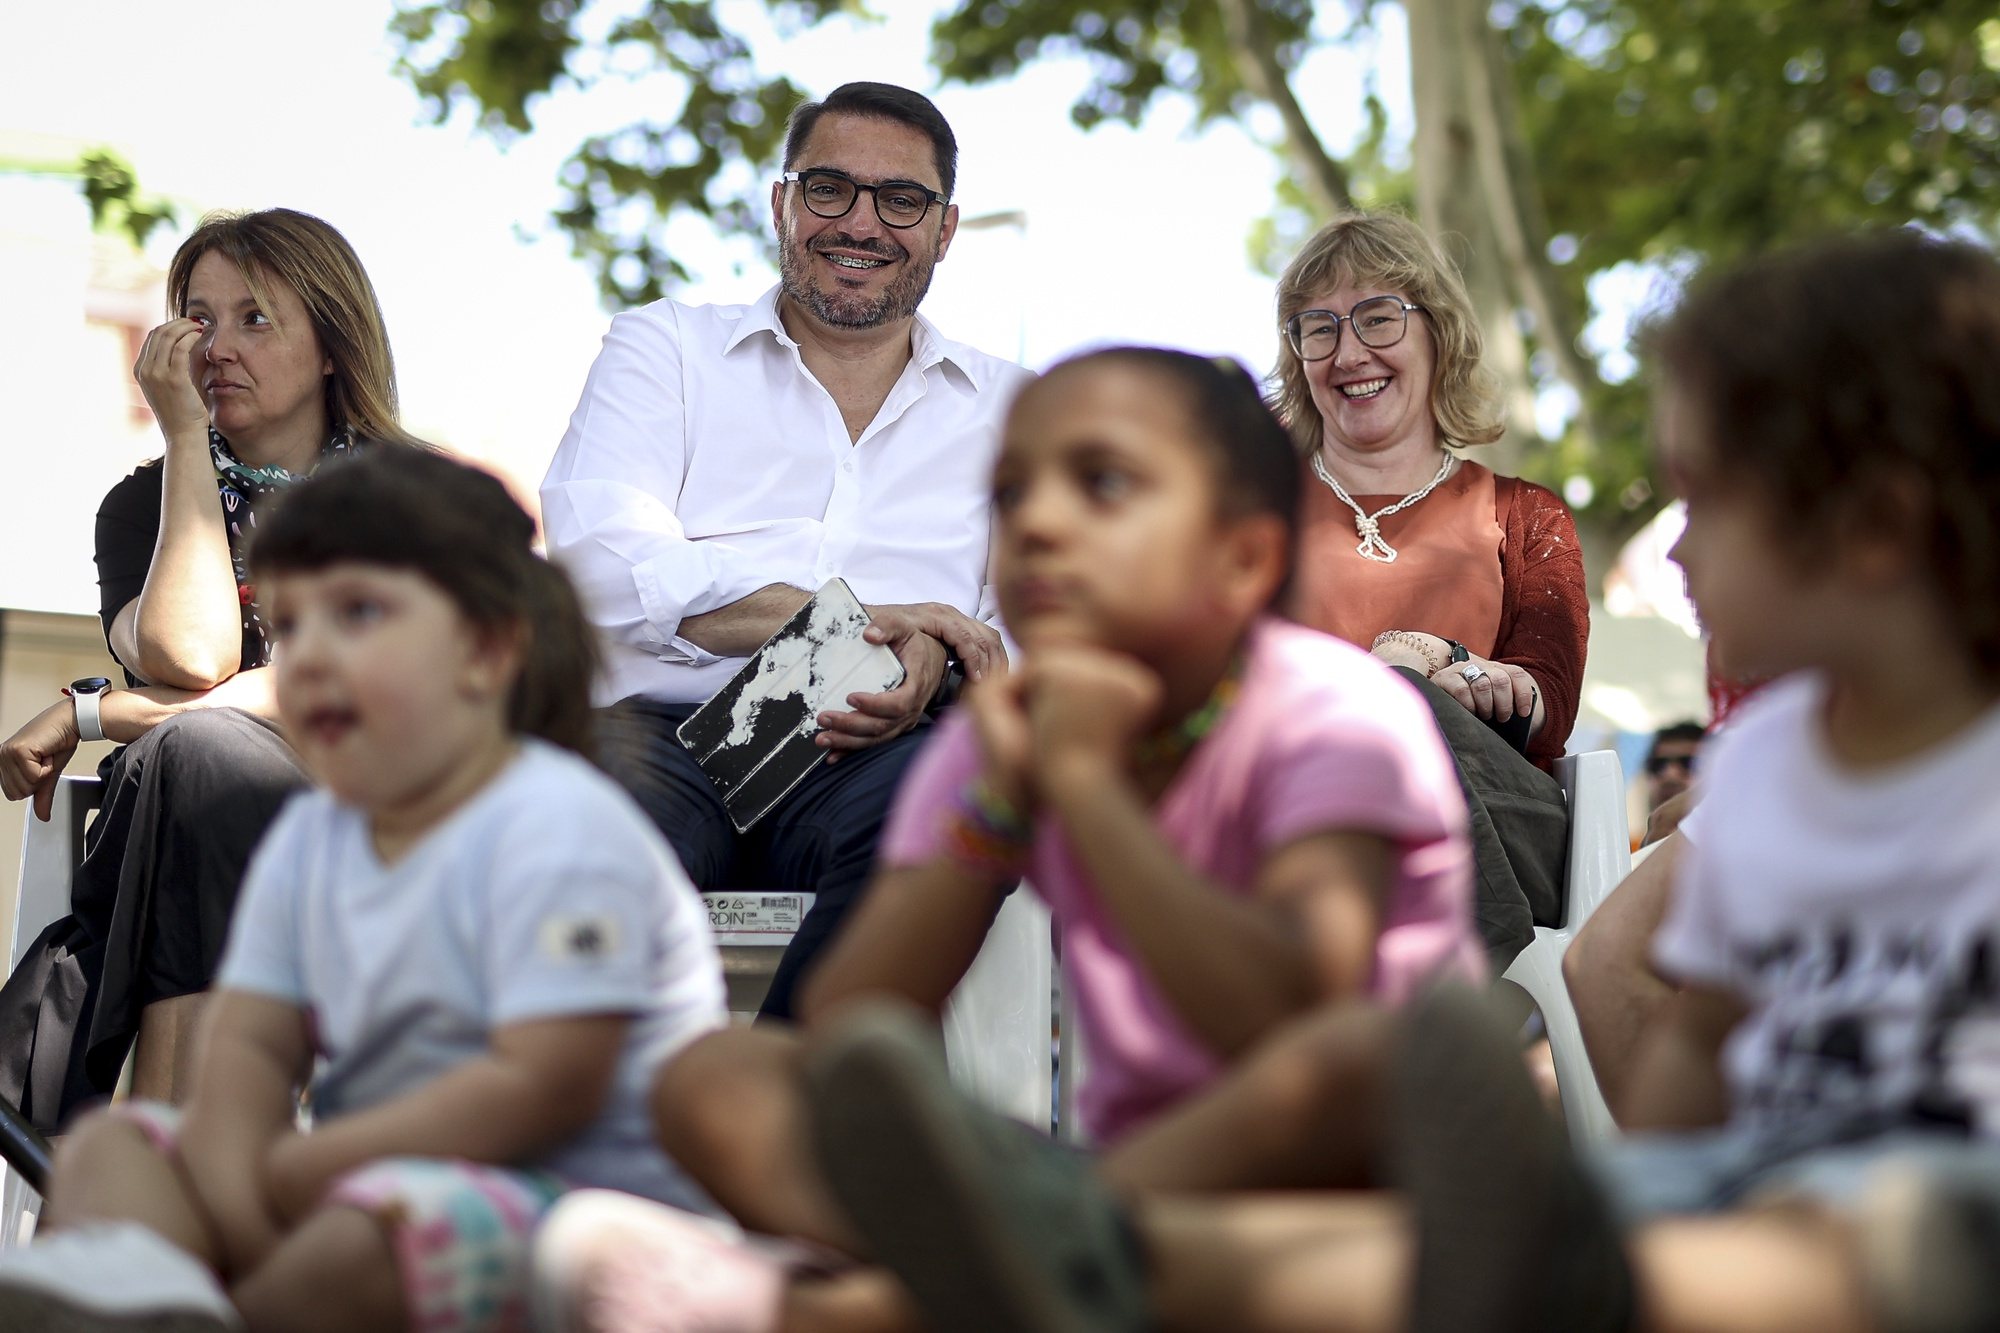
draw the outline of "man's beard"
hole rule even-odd
[[[836,246],[894,262],[907,256],[911,259],[897,278],[877,294],[821,287],[807,271],[812,257],[800,251],[795,229],[788,225],[782,239],[780,258],[781,283],[785,295],[826,325],[857,330],[874,328],[909,318],[915,313],[931,285],[936,256],[923,261],[904,248],[883,240],[868,242],[838,233],[826,233],[815,239],[815,246]]]

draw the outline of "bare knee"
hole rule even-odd
[[[1393,1021],[1385,1011],[1362,1005],[1338,1004],[1318,1011],[1281,1029],[1253,1053],[1244,1073],[1275,1119],[1295,1123],[1301,1120],[1321,1121],[1338,1109],[1349,1110],[1372,1099],[1379,1088],[1393,1034]]]
[[[55,1143],[50,1189],[42,1225],[51,1226],[104,1215],[106,1201],[123,1192],[133,1177],[135,1159],[161,1157],[140,1127],[109,1112],[101,1110],[82,1119]]]
[[[798,1041],[791,1033],[768,1029],[731,1027],[698,1040],[665,1065],[655,1079],[652,1094],[653,1123],[663,1149],[707,1188],[727,1192],[729,1184],[770,1164],[773,1136],[793,1136],[799,1129]]]
[[[390,1239],[378,1222],[356,1208],[336,1206],[315,1214],[288,1236],[266,1262],[236,1286],[231,1295],[251,1333],[338,1333],[345,1330],[382,1330],[387,1333],[404,1328],[406,1322],[400,1280]]]

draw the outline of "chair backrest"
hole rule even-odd
[[[1568,802],[1570,823],[1565,898],[1561,930],[1574,933],[1632,868],[1622,768],[1615,751],[1601,750],[1566,756],[1558,760],[1555,774]]]
[[[94,775],[72,775],[59,779],[49,821],[37,819],[29,802],[24,808],[25,827],[14,919],[8,953],[9,972],[18,965],[27,948],[47,926],[68,913],[75,870],[82,858],[84,830],[89,813],[100,802],[102,782]]]
[[[1048,910],[1024,883],[1003,903],[975,960],[948,1001],[942,1020],[947,1060],[955,1083],[982,1103],[1044,1131],[1051,1129],[1053,1109],[1052,1067],[1055,1041],[1053,930]]]
[[[990,1108],[1046,1130],[1052,1118],[1053,999],[1054,971],[1051,922],[1047,910],[1025,885],[1005,900],[969,970],[947,1001],[941,1023],[947,1061],[955,1084]],[[732,1012],[745,1019],[755,1013],[784,948],[815,901],[811,893],[765,893],[709,891],[703,893],[716,943],[723,949]]]

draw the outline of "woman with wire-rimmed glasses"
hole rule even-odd
[[[1361,645],[1408,673],[1429,698],[1457,758],[1472,814],[1478,864],[1480,926],[1496,964],[1503,965],[1531,938],[1533,922],[1553,923],[1560,913],[1567,821],[1561,792],[1548,771],[1562,752],[1577,710],[1589,626],[1584,568],[1572,517],[1559,497],[1545,488],[1496,474],[1456,452],[1500,437],[1497,391],[1480,361],[1483,339],[1454,266],[1416,223],[1395,214],[1353,213],[1334,220],[1309,241],[1279,279],[1278,314],[1282,329],[1274,393],[1308,470],[1293,612],[1305,622]]]

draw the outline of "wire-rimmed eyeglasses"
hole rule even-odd
[[[1337,349],[1343,320],[1351,326],[1355,334],[1365,346],[1378,349],[1394,345],[1406,335],[1408,312],[1423,311],[1424,307],[1408,303],[1394,296],[1380,296],[1361,301],[1345,316],[1321,309],[1301,311],[1287,320],[1284,327],[1290,346],[1303,362],[1315,362],[1332,356]]]
[[[880,221],[893,228],[909,228],[923,220],[932,205],[945,203],[945,196],[918,183],[906,181],[887,181],[872,185],[859,182],[842,172],[830,168],[783,173],[779,180],[784,183],[798,183],[806,206],[815,216],[831,219],[844,217],[851,211],[861,191],[873,194],[875,210]]]

